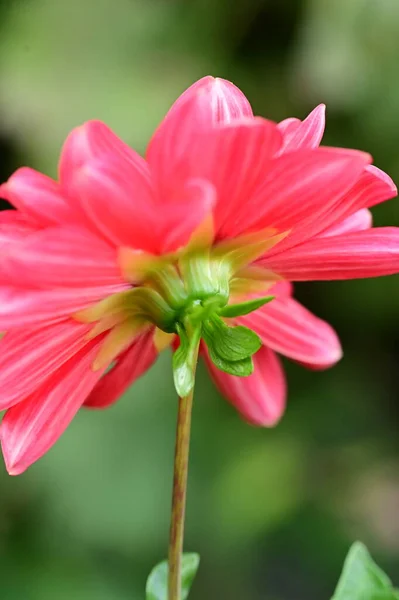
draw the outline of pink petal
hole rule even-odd
[[[74,226],[48,228],[31,235],[23,242],[8,247],[0,264],[0,274],[6,277],[5,281],[18,283],[22,281],[24,286],[43,287],[95,287],[124,284],[117,262],[117,252],[102,239],[92,234],[83,228]]]
[[[356,185],[349,191],[346,201],[347,211],[345,216],[352,213],[356,210],[363,208],[368,208],[395,197],[397,194],[397,188],[395,184],[388,174],[373,165],[368,165],[365,169]]]
[[[283,133],[283,141],[282,152],[290,152],[302,149],[310,149],[318,147],[323,136],[325,125],[325,104],[320,104],[302,121],[295,119],[288,119],[277,125]]]
[[[18,243],[25,240],[31,234],[39,230],[38,225],[28,217],[19,211],[17,210],[5,210],[0,212],[0,247],[7,248],[9,245]]]
[[[85,402],[85,406],[89,408],[106,408],[118,400],[133,383],[137,379],[147,371],[156,359],[157,353],[153,341],[153,332],[140,336],[123,355],[120,356],[112,370],[103,375],[101,379],[95,386]]]
[[[225,80],[208,76],[198,81],[185,91],[173,105],[156,131],[148,147],[146,156],[153,170],[160,179],[166,179],[172,163],[177,164],[190,149],[193,139],[199,131],[219,123],[229,123],[237,119],[253,116],[252,110],[248,101],[242,92],[233,84]]]
[[[359,208],[367,207],[371,207],[382,202],[395,197],[398,192],[397,187],[389,175],[380,169],[373,165],[368,165],[365,170],[362,176],[362,181],[359,183],[362,188],[362,194],[361,201],[357,200],[356,206]]]
[[[188,179],[180,186],[176,186],[172,193],[157,209],[158,221],[157,226],[153,228],[153,246],[158,253],[172,252],[186,245],[197,228],[211,215],[216,199],[216,191],[213,185],[206,180],[196,179]]]
[[[322,147],[324,152],[328,152],[332,155],[346,157],[359,158],[367,156],[370,158],[369,163],[372,164],[372,158],[370,154],[365,152],[361,150],[351,148],[337,147],[323,145]]]
[[[397,195],[397,189],[391,178],[385,173],[373,165],[367,165],[359,178],[356,182],[337,204],[332,207],[329,211],[324,213],[322,221],[323,227],[323,233],[336,226],[339,227],[342,222],[347,219],[352,217],[355,213],[361,209],[373,206],[392,198]],[[366,213],[363,213],[363,218],[366,222]],[[342,152],[336,154],[342,154]]]
[[[126,144],[108,127],[100,121],[93,120],[85,123],[81,126],[74,129],[67,138],[62,149],[59,166],[59,171],[61,186],[69,193],[74,192],[73,180],[77,171],[87,163],[95,159],[105,159],[109,157],[120,160],[135,163],[137,162],[137,154]]]
[[[42,456],[57,440],[67,427],[102,374],[102,371],[93,371],[91,367],[93,361],[98,350],[98,341],[93,341],[67,362],[39,389],[27,399],[8,410],[1,424],[0,433],[2,448],[7,470],[12,475],[17,475],[21,473]]]
[[[89,288],[69,288],[63,289],[59,288],[44,290],[35,290],[23,288],[15,288],[5,285],[0,287],[0,332],[21,327],[32,326],[39,323],[59,321],[111,295],[128,289],[129,285],[104,286]]]
[[[283,135],[283,139],[284,137],[293,135],[301,124],[301,120],[297,118],[293,117],[291,117],[282,121],[277,124],[278,128]]]
[[[343,234],[353,232],[369,229],[372,227],[372,213],[368,209],[364,208],[357,211],[353,214],[342,221],[324,231],[321,235],[323,237],[329,237]]]
[[[18,329],[8,332],[0,342],[0,348],[2,359],[0,373],[0,410],[7,408],[29,396],[39,387],[59,368],[87,344],[85,336],[90,330],[90,325],[78,323],[70,319],[56,324],[31,328]]]
[[[243,117],[253,117],[252,109],[248,100],[239,88],[229,81],[221,78],[206,77],[201,80],[203,84],[197,95],[202,114],[203,121],[212,124],[221,123],[226,124]],[[190,87],[185,93],[189,96]],[[174,118],[178,118],[175,113]]]
[[[329,324],[315,316],[294,299],[287,296],[279,296],[268,304],[254,312],[237,320],[242,324],[254,330],[260,337],[263,343],[275,351],[297,361],[316,368],[326,368],[336,363],[342,356],[342,351],[339,340],[335,332]]]
[[[253,357],[255,369],[254,373],[247,377],[236,377],[218,370],[206,355],[205,356],[208,368],[215,383],[222,395],[226,397],[248,422],[258,426],[265,426],[270,427],[276,425],[285,410],[286,394],[286,385],[284,372],[280,361],[273,351],[264,346]]]
[[[314,212],[304,224],[302,230],[295,231],[267,254],[269,257],[275,254],[279,254],[297,244],[320,234],[322,235],[335,225],[339,226],[345,220],[362,208],[372,206],[391,198],[397,194],[396,186],[388,175],[373,165],[367,165],[354,185],[333,204],[326,204]],[[351,151],[344,149],[322,148],[324,153],[345,158],[351,155]],[[364,160],[364,154],[353,150],[353,156],[360,161]]]
[[[329,237],[319,237],[268,259],[262,259],[262,265],[287,278],[294,281],[348,279],[371,277],[393,274],[399,272],[399,228],[391,227],[384,227]]]
[[[292,296],[293,290],[293,286],[291,282],[283,280],[279,281],[278,281],[269,289],[269,294],[276,297],[281,296]]]
[[[95,229],[110,242],[117,246],[129,246],[151,251],[154,247],[154,227],[158,219],[154,206],[153,192],[147,165],[138,154],[136,163],[128,163],[117,158],[102,160],[95,160],[84,165],[75,177],[74,185],[83,210]]]
[[[222,128],[206,137],[204,152],[208,145],[208,164],[203,164],[204,171],[203,176],[208,177],[214,184],[218,192],[218,201],[215,211],[215,219],[216,227],[222,229],[219,235],[223,238],[223,230],[229,229],[232,219],[235,223],[236,212],[243,207],[250,198],[254,190],[258,187],[265,177],[265,171],[270,164],[270,160],[280,146],[281,142],[281,136],[274,122],[258,118],[254,118],[244,123]]]
[[[331,223],[324,218],[331,213],[359,178],[369,157],[364,155],[354,157],[331,153],[320,148],[315,150],[309,150],[284,154],[271,162],[269,169],[265,174],[262,183],[236,212],[234,223],[230,223],[229,235],[234,237],[247,229],[273,227],[280,231],[292,230],[291,234],[273,248],[272,253],[277,253],[284,247],[288,247],[318,233]]]
[[[207,179],[215,186],[217,193],[217,205],[215,209],[215,222],[216,232],[230,217],[235,218],[236,210],[248,202],[252,193],[264,179],[265,173],[270,164],[270,160],[280,146],[281,140],[281,135],[275,123],[259,118],[246,118],[228,125],[222,125],[204,132],[191,141],[190,146],[178,165],[173,170],[168,172],[168,179],[164,183],[164,195],[168,196],[171,188],[190,178],[198,178]]]
[[[8,181],[0,186],[0,197],[6,199],[25,215],[29,217],[40,226],[62,223],[73,220],[74,216],[67,199],[63,194],[58,183],[46,176],[28,167],[24,167],[19,169],[10,177]]]

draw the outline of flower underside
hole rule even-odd
[[[250,375],[253,370],[252,355],[262,346],[259,337],[247,327],[230,325],[230,319],[250,313],[274,298],[263,294],[273,283],[271,274],[250,264],[286,236],[269,229],[211,246],[195,242],[176,253],[161,257],[125,248],[120,249],[120,263],[125,276],[132,285],[131,289],[112,295],[93,306],[74,315],[77,320],[94,324],[89,334],[90,338],[108,332],[93,365],[94,369],[104,368],[139,335],[151,328],[156,328],[155,342],[162,346],[169,345],[177,334],[180,344],[174,355],[173,361],[175,385],[180,396],[188,395],[194,384],[194,371],[200,340],[204,341],[211,359],[218,368],[228,373],[240,376]],[[240,295],[257,292],[256,299],[240,302]]]

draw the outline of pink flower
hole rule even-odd
[[[396,188],[390,177],[372,165],[369,154],[353,150],[319,147],[324,128],[324,106],[317,107],[304,121],[289,119],[278,124],[255,116],[245,96],[231,82],[207,77],[191,86],[174,104],[150,142],[145,159],[133,151],[100,122],[89,122],[71,132],[62,151],[57,182],[29,168],[18,169],[0,189],[1,196],[11,202],[17,210],[0,213],[0,330],[6,332],[2,340],[1,393],[0,410],[7,409],[0,431],[3,451],[9,473],[18,474],[43,455],[59,437],[82,405],[100,409],[113,403],[133,381],[151,366],[160,350],[173,342],[174,328],[159,326],[176,298],[168,299],[168,293],[182,294],[182,306],[186,307],[184,262],[196,244],[222,258],[234,256],[235,271],[229,271],[228,286],[231,302],[271,292],[276,298],[252,313],[235,319],[258,333],[263,345],[254,357],[255,372],[247,377],[237,377],[217,369],[203,346],[203,353],[217,386],[247,420],[257,425],[273,426],[283,414],[287,387],[277,352],[311,368],[322,369],[337,363],[343,353],[334,330],[293,299],[291,281],[359,278],[393,274],[399,271],[399,228],[372,228],[369,208],[396,195]],[[167,287],[171,277],[183,278],[182,288]],[[188,265],[187,278],[194,277],[195,267]],[[148,304],[148,288],[157,300]]]

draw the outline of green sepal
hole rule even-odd
[[[195,381],[195,369],[202,326],[198,325],[194,328],[187,329],[182,325],[178,323],[176,326],[180,341],[180,345],[174,353],[172,363],[175,388],[180,397],[186,397],[193,389]]]
[[[220,319],[217,315],[213,315],[211,318],[203,322],[203,336],[210,351],[215,354],[223,360],[229,362],[234,362],[249,358],[259,350],[262,344],[260,339],[256,333],[249,329],[243,326],[230,327]]]
[[[212,348],[208,346],[209,354],[212,361],[218,369],[226,373],[236,376],[241,377],[245,377],[251,375],[254,371],[254,366],[252,358],[248,357],[244,359],[236,361],[227,361],[223,359],[212,351]]]
[[[146,587],[146,600],[168,600],[168,561],[165,560],[158,564],[151,572],[147,580]],[[181,600],[187,600],[193,581],[198,569],[200,561],[199,555],[195,553],[187,553],[182,555],[181,586]]]
[[[129,290],[128,300],[126,307],[127,314],[133,316],[137,315],[142,316],[163,330],[171,333],[175,333],[175,325],[176,313],[165,300],[158,291],[147,287],[137,287]]]
[[[208,252],[202,252],[192,252],[181,256],[179,260],[179,268],[187,290],[188,295],[193,298],[203,300],[212,296],[218,301],[220,307],[227,303],[229,296],[229,282],[232,274],[229,264],[220,259],[213,260]]]
[[[343,570],[334,594],[332,600],[399,600],[399,591],[394,589],[389,578],[377,565],[371,557],[366,547],[361,542],[357,542],[352,545],[349,551],[344,564]]]
[[[246,315],[260,308],[271,301],[276,297],[273,296],[269,296],[260,298],[226,306],[219,312],[220,316],[227,318],[231,318]]]

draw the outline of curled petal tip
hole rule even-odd
[[[392,194],[391,198],[396,196],[398,193],[398,189],[395,183],[389,175],[385,172],[374,165],[367,165],[366,170],[380,180],[387,186],[387,190]]]
[[[314,108],[304,120],[303,123],[311,124],[314,126],[318,125],[321,129],[320,134],[322,134],[324,130],[325,122],[326,108],[326,104],[320,103]]]
[[[16,464],[15,465],[13,464],[7,465],[6,463],[6,468],[8,475],[13,476],[17,476],[25,472],[26,468],[24,467],[22,467]]]
[[[7,200],[8,200],[8,183],[6,182],[2,184],[0,184],[0,198]]]
[[[226,80],[207,76],[194,83],[177,99],[156,131],[148,147],[146,155],[154,171],[161,180],[170,178],[171,166],[189,151],[199,132],[206,130],[219,123],[225,124],[244,117],[253,117],[252,109],[248,100],[238,87]]]
[[[343,351],[338,337],[335,333],[331,327],[330,338],[328,341],[329,345],[327,348],[327,343],[323,354],[320,352],[319,356],[308,363],[309,362],[297,361],[301,364],[311,370],[316,371],[322,371],[330,368],[336,365],[343,357]]]
[[[335,344],[332,342],[328,352],[326,352],[326,364],[320,366],[320,369],[330,368],[340,361],[343,357],[343,350],[338,336],[335,336]]]
[[[319,104],[319,105],[315,107],[311,114],[319,121],[320,127],[320,135],[322,136],[324,132],[325,125],[326,111],[326,104],[322,103]]]
[[[23,473],[27,467],[22,464],[19,459],[18,453],[15,448],[8,448],[7,445],[6,440],[2,434],[1,439],[1,445],[5,466],[7,473],[12,476],[16,476]]]
[[[208,84],[209,88],[208,91],[211,108],[213,115],[214,121],[219,122],[229,122],[238,118],[249,117],[253,117],[252,109],[249,102],[246,97],[239,88],[229,81],[221,78],[216,78]]]
[[[284,152],[290,151],[294,151],[302,149],[310,149],[318,147],[323,137],[325,126],[325,112],[326,108],[325,104],[318,104],[303,121],[296,119],[286,119],[278,125],[284,136],[284,142],[283,146]]]

